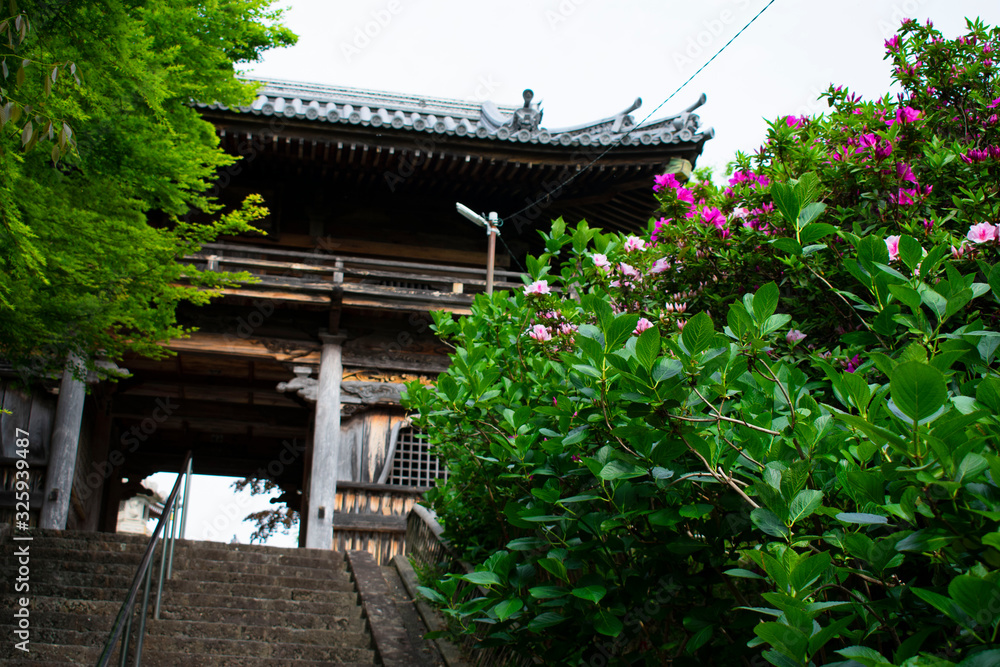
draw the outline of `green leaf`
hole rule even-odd
[[[816,241],[836,231],[837,228],[834,225],[826,223],[812,223],[802,229],[800,234],[801,242],[806,245],[812,244]]]
[[[775,205],[784,218],[789,228],[793,229],[797,229],[797,223],[801,207],[801,203],[792,186],[785,183],[773,183],[770,190]]]
[[[955,603],[978,624],[991,630],[994,629],[1000,619],[1000,586],[991,581],[967,574],[954,577],[948,587],[948,593]]]
[[[800,661],[803,659],[808,646],[808,638],[800,629],[778,622],[763,622],[754,627],[754,633],[782,653],[794,660]]]
[[[510,541],[506,546],[507,549],[518,551],[527,551],[542,548],[548,545],[548,541],[538,537],[521,537]]]
[[[907,235],[901,235],[898,246],[899,256],[902,261],[911,271],[918,266],[923,256],[923,250],[917,240]]]
[[[493,610],[499,621],[504,621],[523,608],[523,601],[519,598],[505,599],[494,606]]]
[[[653,365],[660,353],[660,333],[658,327],[653,326],[642,333],[638,338],[636,344],[636,355],[642,367],[648,370],[652,369]]]
[[[714,328],[711,320],[707,313],[701,312],[696,315],[687,321],[681,334],[681,340],[688,353],[693,356],[703,351],[708,348],[714,335]]]
[[[614,318],[609,327],[605,329],[606,343],[605,347],[606,351],[613,351],[619,348],[621,344],[631,336],[639,319],[639,315],[626,313]]]
[[[652,373],[653,382],[659,383],[678,375],[683,371],[683,365],[680,360],[672,358],[662,358],[657,361]]]
[[[559,624],[566,620],[566,617],[556,612],[543,612],[537,616],[527,625],[527,629],[531,631],[538,631]]]
[[[838,513],[836,516],[837,519],[845,523],[864,525],[887,524],[888,520],[886,517],[868,513]]]
[[[943,406],[947,399],[947,390],[943,374],[932,366],[914,360],[897,365],[890,379],[890,390],[895,406],[915,423],[931,416]]]
[[[792,525],[796,522],[809,516],[814,512],[822,505],[823,495],[822,491],[807,489],[803,489],[796,494],[789,505],[790,513],[790,522]]]
[[[991,268],[988,278],[988,283],[992,291],[995,298],[1000,302],[1000,264],[996,264]]]
[[[891,294],[914,311],[918,311],[922,303],[920,293],[913,289],[905,285],[894,284],[889,286],[889,290]]]
[[[831,556],[827,551],[805,558],[798,563],[791,573],[789,581],[792,587],[797,591],[802,591],[831,568]]]
[[[783,251],[794,256],[798,256],[802,254],[803,250],[802,245],[793,238],[783,237],[770,241],[770,244]]]
[[[540,599],[562,597],[567,594],[567,589],[560,586],[538,586],[529,589],[529,593],[532,597]]]
[[[470,583],[487,586],[492,585],[502,585],[502,581],[498,575],[493,572],[485,571],[474,572],[463,575],[460,578]]]
[[[605,597],[607,590],[604,586],[596,585],[591,585],[583,587],[575,588],[570,592],[574,596],[595,603],[595,604]]]
[[[775,313],[778,304],[779,296],[779,291],[777,285],[772,281],[759,288],[754,296],[753,303],[753,314],[755,322],[760,326],[767,321],[769,317]]]
[[[867,667],[880,667],[884,665],[892,665],[881,654],[873,649],[862,646],[851,646],[835,651],[835,652],[844,657],[859,662]]]
[[[930,604],[944,614],[949,618],[962,626],[971,629],[972,621],[953,600],[936,592],[913,586],[910,590],[921,599]]]
[[[431,588],[423,586],[418,586],[417,589],[420,594],[426,598],[432,601],[443,605],[448,603],[447,602],[446,598],[437,591]]]
[[[617,637],[622,631],[623,625],[620,619],[608,610],[601,609],[594,618],[594,628],[601,634],[612,637]]]
[[[757,579],[766,579],[765,577],[752,571],[741,568],[734,568],[724,571],[724,574],[735,577]]]
[[[688,518],[700,518],[709,514],[714,509],[714,505],[704,504],[694,504],[692,505],[685,505],[680,508],[679,513],[682,516]]]
[[[1000,664],[1000,649],[993,649],[979,652],[963,660],[956,667],[995,667]]]
[[[981,380],[976,390],[976,400],[995,414],[1000,414],[1000,379],[994,376],[989,376]]]
[[[646,470],[638,466],[616,459],[607,463],[601,470],[599,474],[600,478],[605,480],[628,479],[643,476],[648,474]]]
[[[962,459],[958,467],[954,481],[961,483],[968,478],[970,482],[989,467],[987,460],[978,454],[971,452]]]
[[[790,534],[788,527],[781,521],[775,513],[768,509],[764,508],[757,508],[751,511],[751,521],[763,532],[774,537],[784,538],[788,538]]]

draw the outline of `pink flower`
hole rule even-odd
[[[551,340],[552,336],[547,327],[541,324],[535,324],[529,332],[529,336],[539,342],[545,342]]]
[[[727,223],[725,217],[716,207],[706,207],[702,212],[702,217],[703,223],[707,226],[713,226],[719,229],[723,229]]]
[[[655,183],[653,187],[654,192],[658,192],[666,187],[676,189],[682,186],[680,183],[672,173],[668,174],[656,175],[654,178]]]
[[[784,118],[786,123],[789,127],[798,128],[802,126],[806,121],[805,117],[788,116]]]
[[[899,35],[894,35],[893,37],[885,41],[885,47],[887,51],[893,52],[899,49],[901,42]]]
[[[652,322],[647,319],[643,317],[639,319],[633,332],[634,335],[639,335],[653,326]]]
[[[983,222],[971,226],[966,237],[970,241],[979,244],[997,239],[997,227],[987,222]]]
[[[570,335],[574,333],[578,330],[578,326],[564,322],[559,325],[558,330],[559,333],[565,335]]]
[[[686,202],[690,204],[694,204],[694,196],[693,192],[684,187],[680,187],[676,189],[676,192],[678,200]]]
[[[853,373],[863,364],[859,356],[860,355],[856,355],[846,363],[846,369],[848,373]]]
[[[524,287],[524,294],[536,294],[541,295],[550,294],[551,291],[546,280],[538,280]]]
[[[791,329],[786,336],[786,339],[789,344],[793,344],[803,340],[807,335],[796,329]]]
[[[667,260],[667,258],[661,258],[656,260],[650,269],[649,274],[658,274],[664,272],[669,269],[671,265]]]
[[[896,111],[896,122],[909,123],[916,121],[921,116],[922,112],[911,107],[906,106]]]
[[[595,267],[599,269],[600,271],[605,272],[610,269],[610,263],[607,258],[606,255],[602,254],[594,253],[592,257]]]
[[[901,180],[916,183],[917,180],[911,167],[905,163],[897,163],[896,167],[897,177]]]
[[[889,254],[889,260],[893,261],[899,258],[899,252],[898,248],[900,239],[900,235],[893,235],[885,239],[885,243]]]
[[[639,271],[627,263],[621,262],[618,267],[622,274],[629,277],[638,278],[640,275]]]
[[[636,250],[640,251],[644,249],[645,243],[643,240],[635,236],[628,236],[624,244],[624,251],[629,252]]]

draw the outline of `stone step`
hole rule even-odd
[[[235,655],[200,655],[196,657],[190,654],[173,651],[153,651],[148,649],[143,651],[142,664],[147,667],[184,667],[190,665],[200,667],[374,667],[375,663],[374,655],[358,661],[311,660]],[[83,665],[91,667],[95,664],[100,654],[99,648],[48,645],[32,643],[28,654],[12,655],[5,649],[0,650],[0,657],[5,665],[16,665],[20,667],[63,667],[67,665]],[[117,656],[110,664],[118,665]]]
[[[219,581],[219,573],[233,573],[324,581],[348,578],[346,567],[342,559],[335,559],[321,567],[306,567],[282,564],[252,563],[237,561],[198,560],[188,558],[177,552],[174,557],[173,568],[175,578],[194,578],[188,573],[194,572],[206,580]],[[74,572],[123,576],[133,576],[141,561],[142,553],[122,552],[99,552],[35,547],[30,552],[30,566],[33,574],[46,574],[53,572]],[[7,576],[16,571],[17,559],[8,555],[0,558],[0,572]],[[158,572],[160,553],[158,549],[154,562],[155,572]]]
[[[258,578],[237,576],[232,583],[193,581],[175,578],[164,586],[166,600],[170,599],[174,593],[183,594],[228,595],[238,597],[251,597],[261,599],[277,599],[323,602],[333,602],[340,601],[346,593],[353,595],[354,589],[350,582],[333,580],[324,584],[324,588],[318,590],[307,587],[288,587],[277,585],[268,585],[268,579],[263,577]]]
[[[337,648],[368,648],[371,637],[364,631],[302,629],[254,625],[244,626],[221,623],[197,622],[186,620],[157,620],[147,619],[147,642],[151,643],[154,637],[162,642],[173,641],[179,651],[188,651],[184,647],[191,642],[221,640],[237,643],[244,641]],[[73,618],[74,614],[60,614],[32,620],[30,641],[44,644],[101,647],[106,641],[113,625],[114,617],[85,617]],[[12,626],[0,626],[7,637],[12,637]]]
[[[314,660],[323,660],[333,662],[365,662],[374,663],[375,655],[374,650],[369,648],[342,646],[333,647],[298,644],[276,644],[258,641],[203,638],[178,638],[159,635],[148,635],[145,646],[152,651],[164,651],[187,654],[188,660],[178,664],[201,664],[201,656],[216,655],[241,656],[253,656],[263,658]],[[193,656],[198,656],[197,660],[192,661]]]
[[[30,548],[29,553],[30,562],[34,568],[34,563],[58,563],[69,562],[103,564],[131,564],[133,571],[142,560],[143,551],[120,551],[116,550],[106,551],[71,549],[56,546],[51,545],[35,545]],[[8,567],[16,561],[15,557],[11,555],[5,555],[1,561]]]
[[[175,558],[189,559],[195,561],[215,561],[303,567],[321,569],[344,569],[344,556],[341,552],[316,550],[286,550],[274,548],[271,552],[251,551],[242,551],[243,545],[239,545],[240,549],[229,550],[212,546],[187,546],[180,542],[175,550]],[[202,545],[206,543],[196,543]]]
[[[226,623],[195,621],[189,619],[181,620],[162,620],[149,620],[147,627],[149,636],[173,637],[180,643],[188,640],[185,638],[213,639],[311,645],[330,647],[350,647],[367,648],[370,643],[370,637],[365,631],[357,631],[271,627],[260,625],[243,625]]]
[[[194,607],[213,608],[224,608],[233,610],[258,611],[268,611],[323,614],[352,618],[361,616],[361,610],[358,606],[356,594],[342,592],[336,601],[326,602],[315,602],[296,600],[272,599],[264,599],[248,597],[235,597],[228,595],[215,595],[180,593],[172,592],[164,597],[163,607],[182,614],[185,609]]]
[[[293,588],[315,588],[321,590],[354,590],[347,572],[326,572],[319,570],[313,571],[314,576],[287,576],[283,574],[230,571],[222,569],[218,570],[178,569],[174,567],[170,585],[177,581],[196,581],[210,583],[223,583],[234,582]],[[276,567],[272,572],[281,572]]]
[[[199,621],[218,623],[229,623],[245,626],[258,625],[272,627],[286,627],[306,629],[337,630],[356,632],[364,632],[365,624],[358,608],[344,608],[351,614],[340,616],[328,613],[324,614],[305,612],[236,609],[220,607],[186,607],[174,609],[167,606],[161,609],[161,619],[166,620]]]

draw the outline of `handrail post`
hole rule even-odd
[[[158,577],[158,585],[155,605],[154,610],[154,618],[159,621],[160,617],[160,614],[162,595],[166,570],[167,544],[165,539],[162,543],[159,572]]]
[[[141,608],[139,626],[137,634],[134,667],[140,667],[148,609],[151,585],[151,574],[152,568],[148,567],[146,573],[143,600]]]
[[[176,503],[172,511],[170,522],[170,530],[168,538],[169,542],[167,549],[168,556],[167,559],[167,572],[166,577],[168,580],[172,578],[172,568],[174,549],[174,544],[177,520]]]
[[[120,645],[120,666],[125,667],[128,658],[129,638],[135,610],[135,604],[139,588],[145,578],[145,593],[142,613],[144,630],[146,612],[148,611],[148,596],[151,585],[151,569],[157,543],[168,522],[166,512],[172,512],[174,524],[171,528],[172,533],[176,526],[176,515],[174,511],[181,486],[181,475],[180,472],[163,506],[164,510],[150,538],[127,594],[118,612],[108,637],[103,646],[96,667],[105,667],[111,659],[116,645]],[[185,457],[185,468],[189,468],[190,450]],[[142,640],[138,641],[138,650],[141,650]],[[159,597],[162,592],[162,587],[156,603],[159,607]],[[163,570],[163,561],[161,556],[161,575]]]
[[[193,461],[189,459],[185,472],[185,478],[181,508],[181,514],[180,527],[178,539],[183,539],[185,534],[186,524],[188,516],[190,485],[192,473],[192,465]]]
[[[120,667],[127,667],[127,661],[130,635],[131,633],[132,619],[134,615],[134,605],[129,611],[122,639],[120,653]]]

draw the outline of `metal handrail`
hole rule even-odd
[[[146,619],[151,587],[152,562],[157,544],[168,516],[171,516],[169,533],[164,540],[160,563],[160,582],[157,596],[156,617],[159,618],[159,605],[162,594],[163,574],[171,565],[176,528],[176,502],[180,489],[182,479],[190,479],[192,453],[188,451],[183,466],[163,507],[163,511],[151,537],[127,595],[119,611],[114,624],[97,663],[97,667],[106,667],[121,636],[120,665],[126,666],[134,606],[140,585],[144,585],[144,592],[136,643],[135,667],[140,666]],[[186,483],[180,512],[186,513],[188,485]],[[171,545],[167,554],[167,543]],[[183,518],[180,525],[184,525]]]

